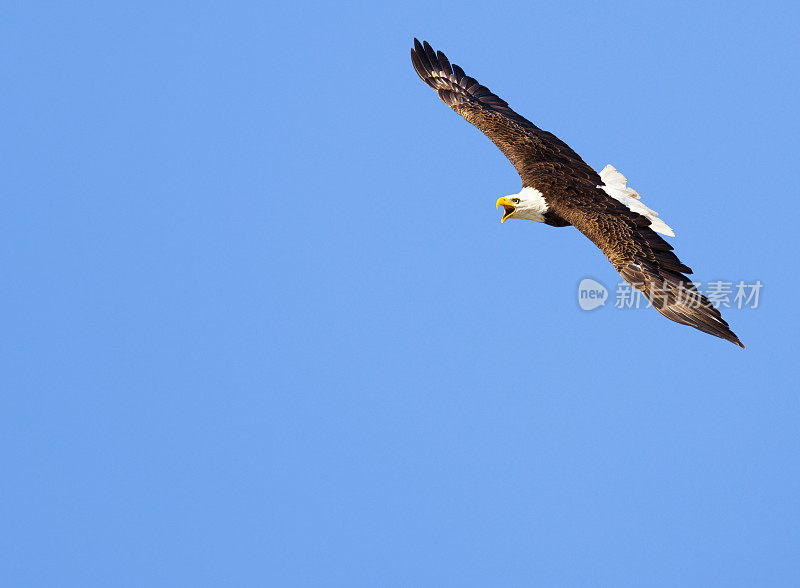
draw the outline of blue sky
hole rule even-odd
[[[21,2],[7,4],[1,28],[4,212],[1,216],[4,303],[0,573],[6,586],[281,585],[792,585],[800,573],[800,462],[796,224],[798,133],[798,9],[794,3],[450,3],[338,4]],[[678,233],[672,244],[699,280],[762,281],[759,308],[723,312],[748,350],[672,323],[651,310],[579,309],[575,288],[587,276],[614,288],[618,274],[575,229],[499,220],[495,199],[520,190],[517,174],[490,142],[446,107],[415,75],[408,57],[413,36],[426,39],[524,115],[565,140],[592,166],[614,165]]]

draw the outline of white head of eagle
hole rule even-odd
[[[530,220],[538,222],[545,222],[544,215],[548,209],[548,205],[542,193],[531,187],[524,187],[519,194],[511,195],[499,198],[496,203],[496,208],[503,206],[505,212],[500,222],[504,222],[510,218],[519,219]]]

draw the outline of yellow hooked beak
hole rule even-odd
[[[501,220],[503,222],[512,216],[516,210],[516,206],[509,200],[505,197],[502,197],[497,200],[496,205],[496,209],[503,205],[504,209],[504,214]]]

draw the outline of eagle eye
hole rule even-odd
[[[518,204],[520,201],[520,199],[518,198],[513,198],[512,201],[514,204]]]

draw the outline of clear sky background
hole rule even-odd
[[[797,3],[433,2],[358,3],[6,2],[0,24],[3,300],[0,511],[0,576],[5,586],[527,585],[795,585],[800,574],[800,411],[798,376],[798,66]],[[652,310],[578,309],[575,286],[589,276],[613,288],[619,278],[602,254],[576,231],[523,222],[500,223],[495,199],[519,191],[519,177],[491,143],[449,109],[415,75],[408,56],[413,36],[423,37],[541,127],[555,132],[597,169],[611,162],[678,233],[672,243],[699,280],[762,280],[760,308],[724,311],[747,350],[669,321]]]

